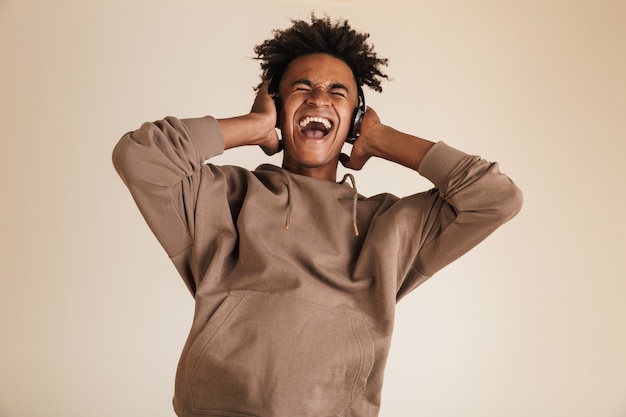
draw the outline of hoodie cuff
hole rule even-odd
[[[418,168],[418,173],[432,182],[437,187],[446,183],[453,171],[463,159],[468,157],[469,155],[448,145],[443,142],[436,142],[425,155]]]
[[[206,117],[183,119],[181,121],[190,133],[191,139],[202,158],[207,159],[220,155],[224,152],[224,138],[220,127],[216,119],[211,116],[204,116]]]

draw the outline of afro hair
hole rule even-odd
[[[283,30],[273,30],[274,37],[265,41],[261,44],[255,46],[256,59],[261,61],[262,79],[271,81],[268,88],[271,95],[277,93],[280,81],[290,62],[302,55],[313,53],[326,53],[344,61],[353,72],[356,82],[360,86],[366,85],[377,92],[382,92],[381,81],[389,77],[380,71],[382,66],[387,66],[389,60],[379,58],[374,51],[374,46],[367,42],[370,35],[366,33],[360,33],[351,28],[347,20],[332,22],[329,17],[318,18],[312,13],[310,22],[303,20],[292,20],[292,26]]]

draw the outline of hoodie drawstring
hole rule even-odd
[[[286,172],[285,170],[281,170],[282,174],[286,181],[287,185],[287,212],[285,224],[285,229],[287,230],[289,229],[291,213],[292,209],[292,203],[291,199],[292,187],[291,180],[289,176]]]
[[[359,236],[359,233],[357,223],[357,210],[358,194],[355,180],[352,174],[346,173],[342,179],[338,184],[344,184],[349,177],[354,193],[353,200],[352,215],[353,227],[355,236]]]

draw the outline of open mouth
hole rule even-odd
[[[331,130],[333,125],[330,120],[322,117],[316,117],[308,116],[300,119],[299,126],[301,131],[305,137],[309,138],[318,139],[322,138],[328,134]]]

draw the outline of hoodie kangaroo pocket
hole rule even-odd
[[[335,311],[305,300],[288,296],[244,291],[235,291],[230,293],[189,349],[187,372],[192,412],[196,414],[219,416],[326,417],[342,415],[365,385],[374,361],[374,345],[367,326],[361,318]]]

